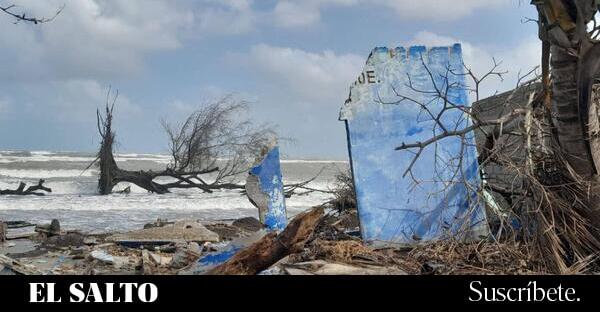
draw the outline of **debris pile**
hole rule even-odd
[[[188,220],[177,221],[159,220],[146,226],[142,229],[124,233],[88,234],[72,231],[61,230],[59,220],[53,220],[50,224],[37,225],[22,221],[14,221],[0,224],[6,229],[6,241],[0,242],[0,275],[10,274],[27,275],[55,274],[60,275],[125,275],[194,274],[194,268],[202,257],[217,251],[219,247],[229,245],[236,240],[253,236],[262,237],[262,226],[259,221],[253,218],[244,218],[230,223],[210,223],[205,225],[201,222]],[[28,228],[32,228],[34,232],[28,232]]]

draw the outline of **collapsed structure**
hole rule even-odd
[[[469,127],[470,119],[464,111],[470,109],[465,88],[461,47],[457,44],[451,47],[426,48],[421,46],[394,49],[375,48],[369,57],[364,70],[350,89],[350,97],[342,108],[340,119],[346,122],[350,158],[355,186],[363,240],[376,243],[413,243],[421,241],[458,236],[465,238],[476,238],[487,235],[487,224],[483,207],[478,195],[481,188],[474,139],[472,135],[447,139],[442,145],[434,141],[427,151],[423,153],[428,138]],[[409,152],[398,152],[399,145],[411,150],[407,143],[420,142]]]

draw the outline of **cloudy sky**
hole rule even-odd
[[[540,47],[535,24],[523,22],[538,15],[526,0],[166,0],[0,0],[0,5],[14,3],[34,14],[49,16],[65,3],[65,9],[53,22],[41,25],[16,24],[7,16],[0,14],[0,149],[94,151],[99,143],[95,122],[95,109],[104,103],[108,85],[120,91],[115,124],[119,152],[166,152],[167,142],[160,125],[160,119],[179,120],[195,109],[227,93],[250,102],[250,116],[258,122],[266,122],[276,125],[281,135],[296,139],[282,149],[289,158],[345,159],[347,155],[343,122],[337,121],[339,109],[348,94],[348,87],[361,70],[370,51],[374,46],[431,45],[448,45],[458,41],[463,44],[466,63],[481,73],[490,66],[493,57],[503,62],[502,67],[509,72],[504,82],[492,82],[483,89],[488,94],[513,88],[518,71],[527,71],[538,64]]]

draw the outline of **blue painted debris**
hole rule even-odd
[[[187,273],[198,275],[203,274],[207,272],[215,267],[224,263],[227,261],[240,251],[250,246],[258,241],[268,233],[264,230],[261,230],[247,237],[237,238],[232,241],[213,244],[209,244],[211,250],[215,250],[205,254],[191,267]]]
[[[428,49],[421,46],[394,49],[382,48],[374,49],[357,81],[351,87],[350,98],[342,108],[340,118],[346,125],[351,166],[355,183],[362,239],[375,244],[412,244],[419,241],[440,239],[446,237],[464,235],[464,239],[475,238],[488,233],[483,206],[477,195],[481,184],[479,176],[474,137],[466,136],[466,145],[457,137],[446,138],[424,150],[410,172],[404,175],[414,157],[414,152],[394,150],[400,145],[421,142],[441,133],[441,129],[416,102],[426,103],[429,110],[435,115],[442,110],[444,103],[429,93],[416,91],[433,91],[435,87],[443,89],[447,86],[464,86],[461,46],[457,44],[451,47],[439,47]],[[459,109],[444,112],[441,122],[445,127],[462,129],[471,122]],[[447,99],[459,106],[468,107],[469,103],[465,89],[450,87]],[[453,69],[446,82],[444,77],[449,68]],[[460,160],[461,148],[465,148]],[[462,166],[455,166],[461,161]]]
[[[203,266],[215,266],[221,264],[225,262],[235,255],[238,251],[243,248],[240,246],[230,246],[225,250],[209,254],[199,259],[198,263]]]
[[[287,218],[283,185],[280,165],[279,148],[275,146],[267,152],[263,159],[255,166],[250,170],[246,185],[246,191],[250,200],[259,210],[259,218],[269,231],[281,231],[287,226]]]

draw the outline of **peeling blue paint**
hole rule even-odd
[[[265,213],[263,222],[267,229],[274,231],[281,231],[287,226],[287,217],[282,177],[280,163],[279,147],[274,147],[267,153],[262,162],[251,169],[249,173],[259,178],[259,186],[262,192],[267,195],[267,201],[268,207]]]
[[[430,91],[435,89],[428,68],[438,89],[446,86],[443,77],[449,67],[455,74],[450,74],[448,84],[464,85],[461,47],[457,44],[451,47],[436,47],[428,49],[422,45],[408,48],[374,48],[361,75],[372,79],[360,79],[352,85],[350,98],[342,109],[340,117],[346,124],[351,165],[356,189],[362,238],[366,241],[379,244],[408,244],[423,240],[433,240],[465,233],[464,239],[488,234],[484,210],[477,193],[481,185],[473,135],[466,136],[467,145],[463,145],[459,138],[448,138],[425,150],[413,168],[414,180],[410,174],[402,177],[414,157],[411,152],[394,150],[403,143],[413,143],[425,140],[442,131],[413,100],[424,103],[436,114],[443,108],[443,102],[415,89]],[[469,125],[470,121],[459,109],[445,112],[441,121],[444,127],[461,129]],[[464,88],[451,88],[448,97],[455,105],[469,107],[469,101]],[[462,167],[456,176],[456,170],[447,169],[447,164],[457,164],[463,147]],[[412,99],[398,102],[399,94]]]
[[[244,248],[240,246],[231,246],[225,250],[218,252],[211,253],[203,257],[198,260],[198,264],[201,266],[216,266],[221,264],[225,262],[235,255],[239,251]]]

